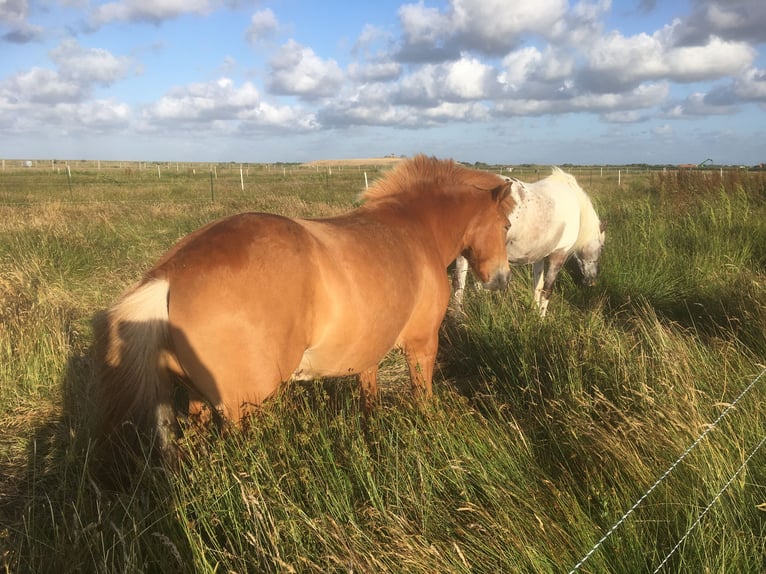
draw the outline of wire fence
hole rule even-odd
[[[229,198],[241,199],[262,194],[291,194],[297,197],[310,193],[320,194],[332,191],[340,194],[357,193],[381,174],[385,167],[376,165],[337,166],[286,164],[201,164],[122,162],[35,163],[32,167],[22,167],[17,161],[12,167],[7,161],[5,168],[0,171],[0,204],[19,204],[49,202],[108,202],[112,201],[185,202],[213,201]]]
[[[102,201],[157,201],[194,202],[236,197],[263,192],[287,193],[311,189],[326,191],[332,187],[340,191],[357,193],[369,185],[396,162],[395,157],[382,160],[297,163],[232,163],[137,162],[85,160],[79,161],[41,160],[0,160],[0,204],[10,204],[53,201],[97,202]],[[715,186],[747,173],[737,168],[713,168],[692,171],[669,167],[643,166],[564,166],[588,192],[631,190],[633,185],[643,185],[653,177],[673,176],[709,180],[708,184]],[[550,175],[551,166],[492,166],[481,164],[473,167],[515,177],[523,181],[533,182]]]
[[[618,529],[630,516],[671,474],[705,438],[710,433],[717,428],[726,415],[738,405],[743,398],[750,392],[766,373],[765,367],[719,415],[714,422],[707,426],[692,444],[685,450],[635,503],[618,519],[571,570],[568,574],[575,574]],[[702,518],[720,498],[724,491],[728,488],[766,441],[766,434],[760,440],[756,447],[752,449],[742,464],[729,478],[698,517],[681,537],[678,542],[667,554],[654,571],[655,574],[661,570],[691,532],[700,522]]]

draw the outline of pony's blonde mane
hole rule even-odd
[[[601,232],[601,225],[600,220],[593,206],[590,198],[577,182],[574,176],[565,172],[557,167],[553,167],[551,176],[548,177],[561,181],[566,184],[576,195],[578,199],[580,207],[580,224],[578,237],[573,247],[575,251],[579,250],[583,247]]]
[[[418,155],[399,163],[381,179],[377,181],[367,190],[360,195],[361,200],[372,201],[390,198],[407,194],[422,194],[430,191],[434,192],[442,190],[445,184],[461,184],[482,189],[490,190],[503,183],[500,177],[492,173],[479,171],[467,168],[451,160],[441,160],[423,155]]]

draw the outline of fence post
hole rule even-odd
[[[211,198],[211,202],[215,202],[214,191],[213,175],[213,171],[211,168],[210,173],[210,184]]]
[[[67,162],[67,168],[68,186],[70,194],[70,198],[73,197],[71,170],[69,165]]]

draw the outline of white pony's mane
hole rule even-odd
[[[575,177],[554,166],[550,178],[566,183],[569,188],[576,193],[580,206],[580,224],[578,237],[573,247],[573,251],[578,251],[594,238],[600,234],[601,228],[600,220],[595,210],[589,197],[576,181]]]

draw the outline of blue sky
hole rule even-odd
[[[766,2],[759,0],[442,0],[356,2],[280,0],[132,0],[99,2],[91,0],[0,0],[0,157],[14,159],[94,159],[179,161],[289,162],[421,153],[471,162],[557,164],[698,163],[710,157],[715,163],[752,165],[766,161]]]

